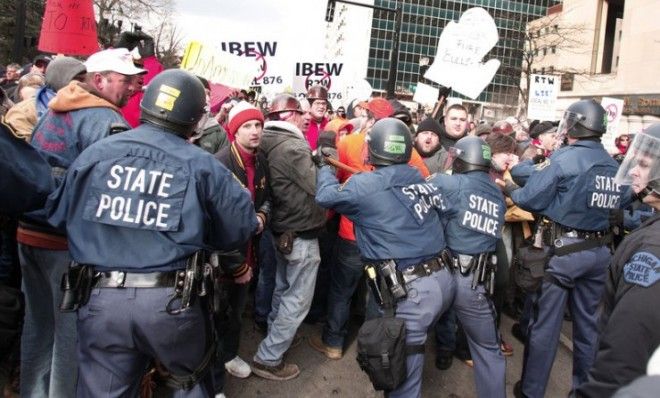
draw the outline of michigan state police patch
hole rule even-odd
[[[639,285],[644,287],[648,287],[660,280],[660,263],[658,259],[654,254],[647,252],[639,252],[634,254],[628,263],[623,267],[624,280],[629,283]]]

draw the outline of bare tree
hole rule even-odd
[[[111,46],[121,31],[130,30],[134,29],[134,25],[141,25],[152,20],[153,25],[161,25],[164,19],[167,15],[171,15],[173,8],[173,0],[94,0],[94,4],[97,14],[97,31],[99,39],[104,46]],[[130,22],[131,26],[123,26]]]
[[[164,23],[158,26],[157,30],[153,35],[155,42],[156,55],[165,68],[178,67],[181,61],[182,45],[182,37],[178,28],[172,21],[172,14],[165,15]]]

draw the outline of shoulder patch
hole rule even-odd
[[[535,170],[541,170],[545,168],[550,165],[551,162],[549,158],[546,158],[544,161],[534,166]]]
[[[628,283],[638,285],[644,287],[648,287],[656,283],[660,278],[660,263],[657,257],[653,253],[645,252],[636,252],[631,258],[629,262],[624,265],[623,272],[624,280]]]

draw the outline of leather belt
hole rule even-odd
[[[121,271],[99,272],[95,273],[95,281],[92,287],[99,288],[144,288],[167,287],[173,287],[178,283],[182,284],[185,277],[185,270],[180,270],[176,271],[143,273],[129,273]],[[181,280],[177,283],[177,274]]]
[[[421,277],[427,276],[444,268],[444,264],[441,259],[436,257],[419,264],[414,265],[404,268],[400,271],[402,275],[405,285]]]

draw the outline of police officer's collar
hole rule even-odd
[[[574,143],[570,145],[573,146],[579,146],[591,148],[603,148],[602,142],[598,140],[584,139],[579,139]]]

